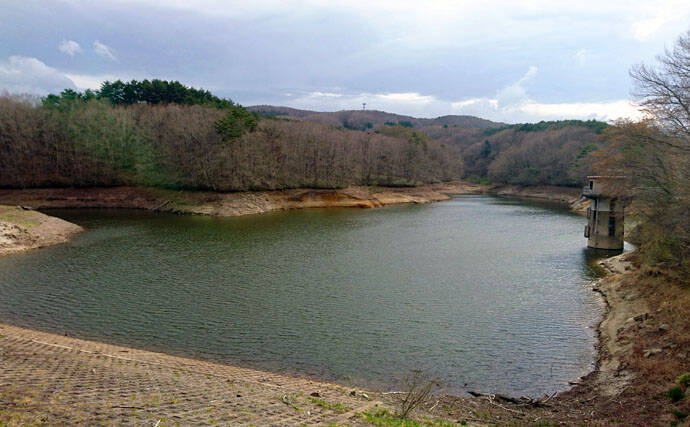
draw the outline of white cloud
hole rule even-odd
[[[553,120],[570,118],[612,120],[620,118],[641,118],[642,116],[638,106],[627,100],[616,100],[618,101],[579,103],[557,103],[547,104],[531,101],[524,104],[519,108],[521,112],[531,116],[543,117],[546,120],[550,119]]]
[[[524,39],[553,36],[576,28],[580,31],[591,30],[591,25],[604,26],[614,32],[643,41],[656,34],[676,35],[686,27],[690,12],[686,0],[610,0],[603,2],[599,0],[583,0],[576,2],[544,0],[489,0],[481,2],[468,0],[438,0],[430,1],[406,0],[353,0],[342,2],[323,0],[257,0],[250,2],[232,2],[225,0],[109,0],[130,7],[145,5],[193,13],[242,19],[276,16],[286,19],[302,16],[355,16],[359,21],[370,23],[371,29],[392,44],[415,49],[452,46],[479,43],[489,40]]]
[[[11,56],[5,61],[0,60],[0,92],[5,91],[12,93],[23,93],[43,95],[50,93],[58,93],[65,89],[76,89],[80,90],[93,89],[100,89],[101,83],[107,80],[112,81],[120,79],[130,80],[132,76],[108,74],[98,75],[80,74],[64,72],[49,66],[36,58],[19,56]]]
[[[64,74],[58,70],[47,65],[36,58],[19,56],[11,56],[5,61],[0,61],[0,90],[5,90],[12,93],[22,93],[39,94],[41,95],[52,92],[59,92],[67,88],[76,88],[75,83]]]
[[[690,14],[690,9],[687,4],[687,1],[667,0],[663,2],[651,2],[644,7],[644,13],[638,15],[632,24],[632,29],[633,37],[643,43],[659,33],[666,33],[669,29],[683,25],[687,27],[687,19]]]
[[[317,110],[333,111],[347,109],[358,109],[362,103],[367,102],[367,108],[421,117],[432,117],[450,114],[472,115],[497,121],[510,122],[536,122],[542,120],[583,119],[614,120],[620,118],[639,118],[643,116],[636,106],[627,100],[618,100],[597,102],[549,103],[538,102],[530,98],[524,85],[534,79],[537,74],[537,67],[531,66],[519,80],[498,91],[494,97],[482,97],[453,101],[445,101],[432,96],[414,92],[396,93],[363,93],[349,94],[334,92],[312,92],[293,98],[288,104],[293,107]]]
[[[374,96],[379,100],[385,102],[394,102],[392,103],[400,102],[404,103],[425,104],[430,104],[437,101],[433,96],[422,95],[415,92],[407,92],[405,93],[394,93],[378,94]]]
[[[589,58],[589,51],[586,49],[582,48],[575,53],[574,57],[577,62],[581,67],[585,65],[587,62]]]
[[[130,79],[121,76],[117,76],[112,74],[96,75],[81,74],[65,73],[65,76],[69,78],[79,90],[83,90],[90,89],[95,90],[100,89],[101,85],[104,81],[112,81],[120,79],[125,81]]]
[[[451,107],[456,114],[469,114],[494,120],[513,122],[530,122],[544,120],[581,119],[614,120],[620,118],[628,118],[635,119],[643,116],[636,105],[627,100],[620,100],[597,102],[551,103],[543,103],[531,99],[523,85],[534,78],[537,72],[537,67],[530,67],[523,77],[516,82],[498,91],[495,98],[476,98],[452,103]]]
[[[633,28],[634,36],[637,40],[642,41],[646,41],[655,33],[667,22],[670,20],[670,17],[661,15],[659,15],[649,19],[645,19],[638,21],[633,24]]]
[[[66,54],[70,56],[74,56],[75,54],[82,53],[83,51],[80,45],[76,41],[70,40],[63,40],[58,47],[59,51]]]
[[[497,96],[496,96],[498,105],[504,108],[510,107],[524,103],[527,99],[527,92],[523,85],[533,79],[537,72],[537,67],[531,65],[528,70],[517,82],[506,87],[497,92]]]
[[[93,44],[94,50],[97,55],[108,58],[112,60],[116,60],[116,58],[112,52],[111,48],[103,43],[99,42],[101,41],[96,40]]]

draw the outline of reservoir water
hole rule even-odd
[[[47,212],[83,226],[87,230],[67,244],[0,258],[0,322],[90,339],[368,387],[393,390],[411,370],[422,370],[441,379],[446,391],[460,393],[465,390],[535,396],[566,389],[569,382],[590,370],[595,362],[595,327],[602,314],[602,304],[589,286],[594,274],[587,263],[592,256],[581,233],[586,220],[553,207],[486,196],[464,196],[442,203],[388,207],[374,210],[326,209],[283,212],[232,218],[177,215],[125,210],[64,210]]]

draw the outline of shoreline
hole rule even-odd
[[[44,188],[20,189],[0,189],[0,205],[14,205],[29,206],[33,209],[68,208],[126,208],[186,214],[197,214],[230,217],[284,210],[333,207],[374,208],[391,205],[411,203],[429,203],[449,200],[452,195],[486,194],[502,197],[512,197],[555,202],[569,207],[576,212],[582,212],[583,199],[578,188],[541,186],[523,187],[505,184],[476,184],[464,181],[453,181],[414,187],[374,187],[354,186],[341,189],[316,189],[306,188],[266,191],[228,192],[169,190],[146,187],[126,187]]]
[[[83,230],[80,226],[36,211],[42,209],[72,209],[91,208],[138,209],[160,212],[228,217],[260,214],[269,212],[301,209],[324,208],[377,208],[390,205],[431,203],[450,200],[454,195],[486,194],[494,196],[553,202],[569,208],[571,212],[584,215],[587,204],[576,188],[539,186],[535,187],[521,187],[504,184],[483,185],[460,181],[455,181],[415,187],[366,187],[358,186],[341,189],[293,189],[283,190],[227,193],[204,191],[177,191],[143,187],[36,188],[32,189],[0,189],[0,256],[65,243],[74,235]]]
[[[359,424],[362,414],[385,409],[394,413],[398,394],[373,391],[305,377],[271,372],[94,341],[75,338],[0,323],[0,354],[4,363],[0,364],[0,377],[7,379],[0,384],[0,406],[5,416],[42,417],[58,413],[65,422],[102,419],[116,423],[139,421],[171,420],[170,413],[178,413],[177,421],[188,422],[188,416],[180,415],[179,405],[159,404],[172,395],[170,402],[180,402],[185,395],[203,393],[197,389],[202,382],[205,390],[232,384],[232,391],[226,400],[220,399],[226,406],[206,409],[212,418],[231,423],[350,423]],[[484,424],[499,422],[576,421],[597,421],[591,410],[598,399],[613,399],[634,379],[634,375],[620,375],[623,361],[631,350],[631,345],[619,345],[620,326],[630,323],[628,316],[648,307],[625,304],[628,295],[621,287],[623,280],[632,270],[627,253],[599,261],[609,274],[597,280],[593,289],[603,294],[607,309],[598,327],[597,363],[593,371],[583,377],[567,390],[549,398],[521,400],[498,394],[473,397],[438,396],[415,413],[415,418],[421,418]],[[52,394],[72,396],[73,401],[51,400],[49,405],[33,399],[40,393],[34,389],[36,383],[48,384]],[[168,379],[165,386],[152,387],[148,377],[141,379],[142,372],[152,370]],[[89,382],[115,384],[108,393],[89,393]],[[192,414],[203,402],[195,402],[181,412]],[[133,375],[139,377],[137,384],[119,385]],[[18,396],[13,403],[2,399],[10,392]],[[80,390],[76,397],[68,392],[71,383]],[[71,413],[76,402],[82,402],[77,416]],[[264,418],[268,407],[275,418]],[[248,390],[252,390],[250,400],[240,390]],[[230,405],[229,418],[221,418],[228,409]],[[30,406],[16,403],[31,400]],[[64,370],[64,364],[78,366]],[[103,400],[111,403],[103,409]],[[134,413],[126,410],[139,407]],[[200,422],[209,418],[192,419]]]
[[[448,420],[452,418],[470,421],[480,421],[475,416],[480,410],[484,418],[504,421],[531,422],[538,420],[594,421],[598,419],[591,410],[600,399],[612,399],[621,394],[636,377],[634,372],[629,369],[627,360],[633,351],[633,340],[627,339],[621,344],[621,331],[645,320],[650,310],[643,299],[630,297],[635,293],[623,285],[635,270],[630,261],[634,251],[597,261],[607,271],[607,275],[594,281],[591,290],[601,294],[606,306],[602,319],[597,326],[596,365],[590,373],[571,383],[572,387],[545,401],[532,399],[530,404],[514,402],[499,394],[475,397],[439,396],[436,405],[442,402],[442,412],[432,405],[417,412],[419,416]],[[337,390],[332,396],[340,400],[359,396],[355,403],[360,404],[358,411],[336,414],[332,411],[325,414],[341,422],[358,422],[354,415],[376,408],[387,408],[393,412],[395,405],[395,396],[373,391],[363,391],[355,388],[288,374],[280,374],[170,355],[93,341],[82,340],[8,325],[0,323],[0,355],[7,356],[7,337],[19,346],[8,350],[21,352],[19,342],[32,346],[33,355],[41,359],[55,349],[60,349],[60,354],[54,357],[59,361],[77,351],[82,356],[102,360],[113,358],[120,361],[118,352],[141,355],[143,359],[126,360],[136,366],[157,358],[168,361],[181,360],[190,372],[211,366],[224,372],[240,372],[280,379],[288,383],[296,382],[320,389]],[[501,197],[514,197],[550,201],[568,205],[572,211],[581,213],[581,205],[575,189],[547,188],[531,189],[509,186],[483,186],[464,183],[447,183],[442,185],[411,189],[367,189],[376,197],[363,198],[359,188],[340,190],[350,198],[332,198],[333,190],[291,190],[281,193],[295,204],[277,205],[281,210],[317,207],[376,207],[362,204],[362,200],[376,200],[382,206],[401,203],[425,203],[450,199],[448,195],[465,194],[489,194]],[[73,198],[75,189],[57,196],[48,189],[28,191],[30,198],[16,190],[14,201],[39,201],[38,207],[103,207],[114,202],[118,198],[109,198],[106,204],[95,198]],[[13,207],[10,212],[19,215],[40,216],[43,225],[50,218],[60,221],[58,229],[62,231],[34,246],[24,246],[4,254],[65,242],[82,228],[61,220],[22,207]],[[190,213],[231,216],[258,213],[222,209],[208,210],[209,199],[201,199],[202,203],[179,213]],[[183,205],[175,204],[171,206],[154,206],[152,210],[176,212],[175,208]],[[233,373],[220,375],[224,381],[240,381],[239,377]],[[8,384],[0,385],[0,408],[7,409],[7,402],[2,400],[3,387]],[[271,405],[263,394],[253,405]],[[187,384],[179,384],[171,393],[184,393]],[[118,187],[116,194],[132,196],[130,187],[125,191]],[[292,417],[295,409],[283,402],[291,411],[280,416]],[[6,201],[2,196],[9,190],[0,190],[0,200]],[[107,353],[98,348],[118,348]],[[308,405],[315,402],[302,399],[302,405]],[[112,416],[125,416],[116,410]],[[261,415],[254,413],[253,417],[261,421]],[[136,200],[139,209],[147,208]],[[36,195],[47,196],[43,202]],[[93,189],[75,190],[89,193]],[[228,207],[222,203],[210,206]],[[165,369],[178,369],[164,364]],[[157,203],[160,199],[146,199]]]

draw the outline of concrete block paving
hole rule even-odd
[[[335,384],[201,361],[142,350],[83,340],[0,324],[0,425],[143,425],[158,426],[181,425],[244,425],[267,426],[331,424],[358,424],[355,415],[379,404],[351,388]]]

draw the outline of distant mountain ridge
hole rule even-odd
[[[448,115],[435,118],[419,118],[374,110],[345,110],[333,112],[322,112],[297,109],[289,107],[266,105],[246,106],[247,111],[258,113],[265,116],[280,117],[345,127],[349,129],[364,130],[378,127],[385,124],[397,124],[414,128],[436,125],[478,129],[491,129],[506,126],[505,123],[497,122],[466,115]]]

